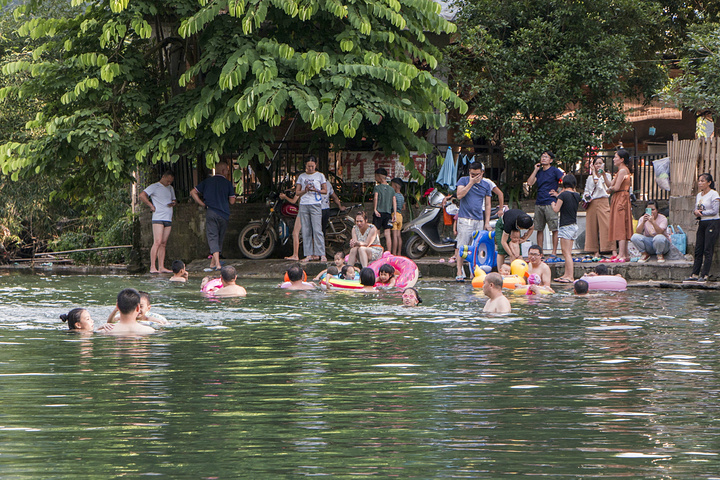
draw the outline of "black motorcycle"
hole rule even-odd
[[[238,240],[238,245],[242,254],[248,258],[260,260],[270,257],[277,248],[283,247],[292,242],[292,233],[298,212],[298,207],[292,203],[281,199],[278,194],[272,193],[268,198],[267,202],[270,206],[270,211],[264,219],[251,221],[241,230]],[[342,250],[351,236],[351,229],[354,224],[354,220],[351,211],[363,206],[359,204],[351,207],[343,212],[338,208],[331,208],[328,226],[325,233],[325,241],[334,251]]]

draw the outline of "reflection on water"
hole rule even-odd
[[[584,478],[712,478],[720,472],[717,329],[719,295],[711,292],[634,289],[620,293],[577,298],[566,292],[546,297],[510,296],[514,313],[503,317],[482,316],[483,296],[468,285],[421,283],[422,307],[402,308],[399,293],[359,294],[277,291],[272,282],[247,283],[249,297],[212,302],[197,293],[197,280],[180,286],[145,277],[69,277],[5,275],[0,277],[0,445],[0,478],[102,478],[158,475],[170,478],[222,478],[321,475],[336,477],[499,478],[514,475]],[[73,335],[57,317],[76,305],[87,306],[99,326],[110,312],[117,292],[128,285],[151,292],[154,310],[171,320],[173,325],[150,337],[133,339]]]

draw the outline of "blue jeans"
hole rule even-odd
[[[653,237],[649,237],[642,234],[634,233],[631,238],[631,242],[637,247],[640,252],[650,254],[648,255],[658,254],[663,255],[669,252],[670,247],[670,243],[668,239],[665,235],[656,235]]]

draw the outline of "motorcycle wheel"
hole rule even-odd
[[[241,230],[238,240],[238,245],[243,255],[248,258],[257,260],[267,258],[272,254],[275,249],[276,243],[276,239],[272,232],[269,228],[261,236],[260,232],[263,226],[262,222],[251,222]]]
[[[405,243],[405,253],[408,258],[415,260],[420,258],[427,254],[429,249],[429,245],[419,236],[416,234],[411,235]]]

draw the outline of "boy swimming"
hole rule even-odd
[[[185,268],[185,264],[180,260],[174,260],[172,266],[173,276],[168,281],[175,282],[183,282],[183,283],[187,281],[189,275]]]

